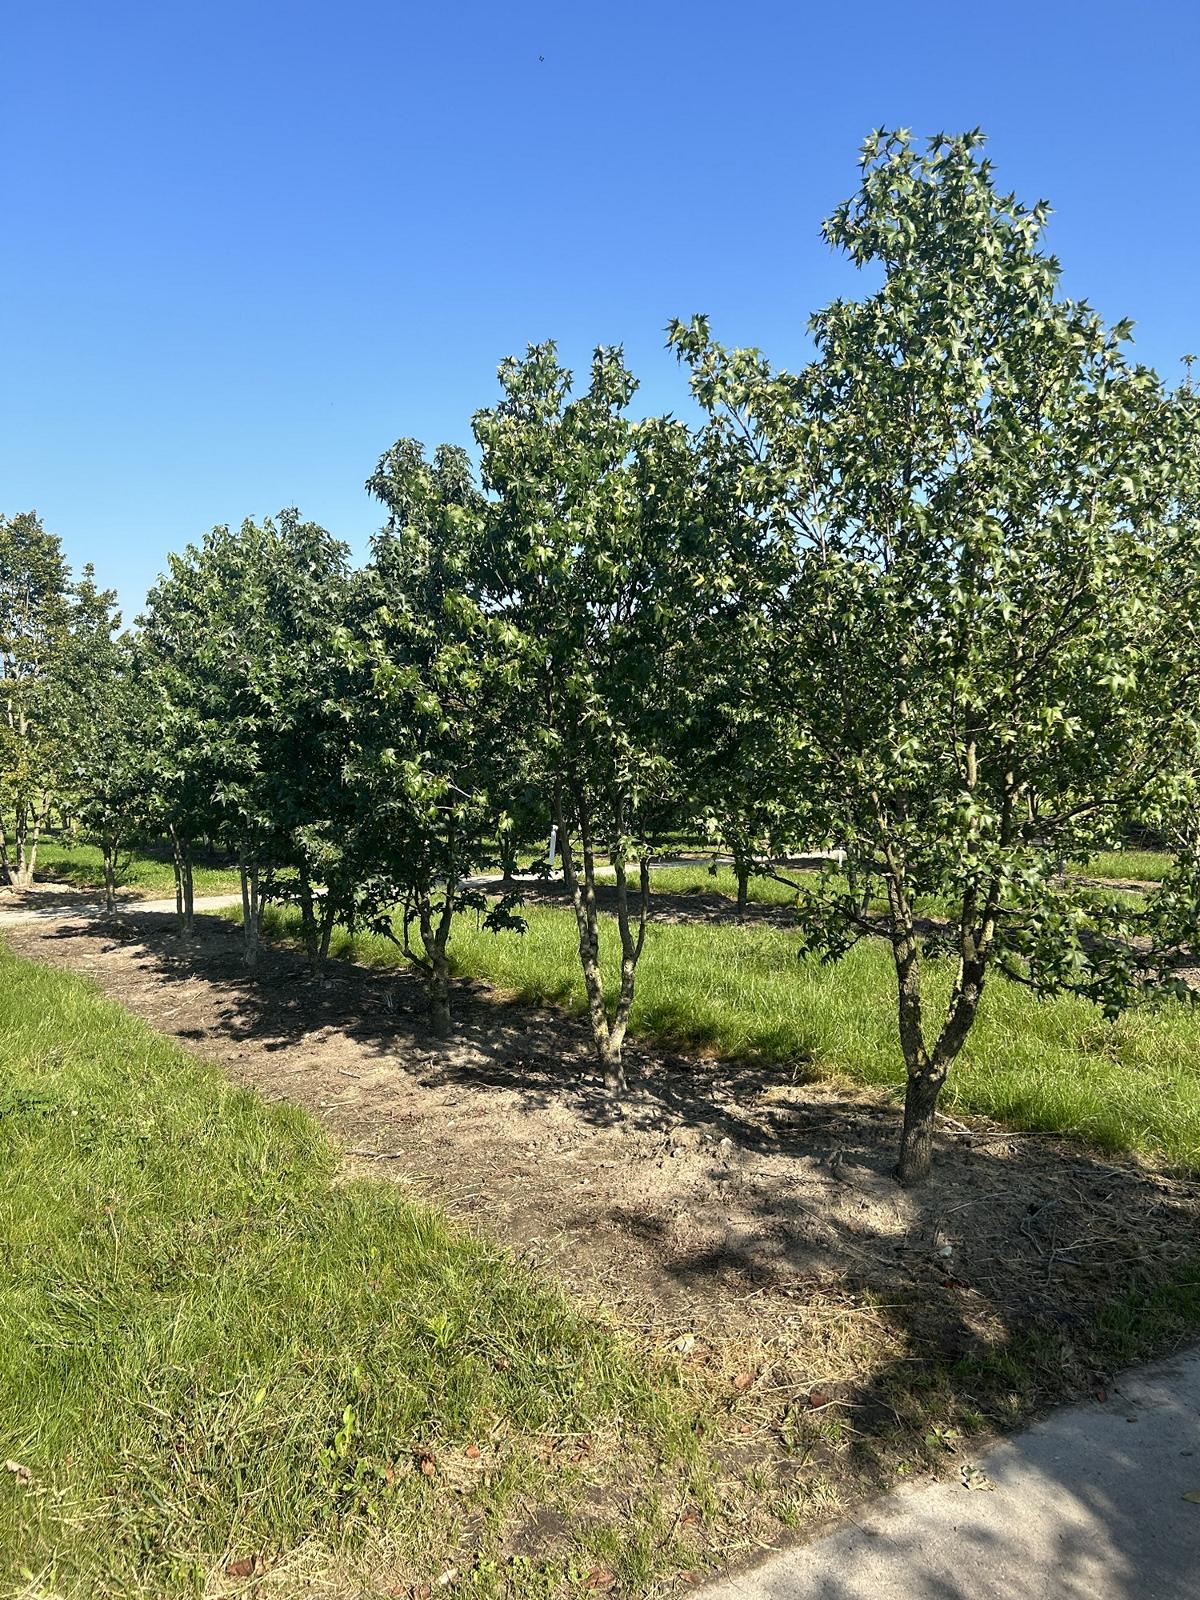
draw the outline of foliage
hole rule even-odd
[[[33,881],[41,835],[63,790],[66,754],[77,731],[72,715],[71,696],[74,670],[86,659],[88,646],[106,627],[112,596],[96,589],[90,567],[73,586],[58,537],[47,532],[34,511],[11,517],[0,515],[0,870],[14,887],[25,888]]]
[[[910,1182],[928,1171],[934,1105],[973,1022],[992,965],[1043,991],[1070,989],[1117,1010],[1148,981],[1168,981],[1178,942],[1196,931],[1197,880],[1193,865],[1140,913],[1113,900],[1104,914],[1058,887],[1060,869],[1112,844],[1127,821],[1160,822],[1191,795],[1197,740],[1197,524],[1177,513],[1193,418],[1148,370],[1125,359],[1126,323],[1107,330],[1088,305],[1058,297],[1059,264],[1038,247],[1049,211],[998,193],[978,135],[934,138],[922,153],[903,132],[873,135],[863,150],[861,189],[826,223],[826,237],[858,266],[883,268],[883,286],[861,301],[839,300],[812,319],[817,358],[797,376],[775,371],[755,352],[725,352],[701,319],[671,329],[701,402],[732,420],[743,442],[743,500],[790,556],[789,584],[762,599],[789,667],[779,732],[796,785],[862,885],[881,884],[889,903],[882,927],[855,892],[834,881],[805,911],[809,947],[836,959],[863,935],[884,932],[892,944],[908,1087],[900,1172]],[[946,1003],[930,1013],[920,983],[926,936],[913,911],[916,897],[932,893],[953,900],[952,917],[931,942],[955,953],[957,976]]]
[[[358,652],[370,684],[359,696],[356,780],[361,787],[357,916],[365,925],[391,935],[394,907],[402,907],[396,936],[405,956],[425,974],[436,1031],[445,1034],[451,1027],[449,943],[455,912],[475,909],[490,928],[519,925],[509,898],[494,904],[463,882],[490,860],[498,827],[506,828],[504,799],[509,741],[498,700],[504,690],[495,660],[479,648],[460,594],[478,568],[486,507],[464,451],[443,445],[429,463],[418,441],[400,440],[382,458],[367,487],[388,509],[388,522],[373,543],[372,560],[356,597]]]
[[[346,725],[346,707],[336,692],[339,657],[335,643],[345,604],[346,548],[323,530],[289,509],[259,525],[247,520],[236,533],[223,525],[171,562],[171,571],[150,593],[143,631],[157,697],[158,785],[165,822],[186,847],[206,833],[234,844],[241,865],[247,964],[255,964],[262,904],[272,891],[284,892],[274,875],[292,869],[301,895],[314,869],[343,778],[344,756],[338,737]]]
[[[681,642],[694,589],[688,578],[702,559],[694,510],[694,446],[685,426],[669,418],[631,419],[627,411],[637,386],[618,349],[596,350],[587,390],[572,399],[572,378],[549,343],[499,368],[503,399],[473,419],[485,486],[491,493],[481,565],[464,587],[493,650],[503,659],[524,773],[555,823],[565,879],[572,894],[596,1060],[614,1094],[623,1087],[622,1050],[649,913],[648,858],[654,837],[672,824],[680,800],[673,720],[683,691]],[[615,869],[622,973],[615,1008],[609,1011],[600,974],[594,870],[603,851]],[[629,860],[637,862],[638,889],[630,893]]]

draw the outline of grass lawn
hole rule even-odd
[[[53,879],[87,887],[103,888],[102,854],[99,847],[90,844],[44,840],[39,848],[37,874],[39,880]],[[149,897],[170,897],[175,891],[173,867],[169,858],[135,852],[131,858],[122,857],[122,867],[118,874],[118,885]],[[193,875],[195,896],[236,892],[240,888],[237,867],[195,865]]]
[[[1143,880],[1149,882],[1160,882],[1165,878],[1173,863],[1171,855],[1166,852],[1147,850],[1121,850],[1100,853],[1090,859],[1083,870],[1085,875],[1102,878]]]
[[[475,1597],[590,1594],[611,1569],[625,1594],[650,1593],[656,1572],[678,1564],[676,1505],[701,1461],[694,1399],[677,1374],[496,1250],[459,1233],[385,1183],[338,1179],[336,1153],[304,1114],[237,1089],[101,996],[86,980],[17,959],[0,944],[0,1461],[0,1593],[161,1596],[240,1591],[262,1572],[263,1594],[408,1594],[456,1567],[453,1593]],[[560,1513],[552,1554],[521,1532],[533,1512],[550,1506]]]
[[[1200,1011],[1175,1003],[1133,1011],[1110,1025],[1093,1005],[1070,997],[1042,1000],[997,976],[991,982],[974,1032],[943,1093],[943,1109],[985,1113],[1018,1128],[1076,1134],[1109,1151],[1131,1151],[1200,1171]],[[634,1032],[663,1043],[727,1056],[759,1058],[806,1076],[838,1076],[898,1090],[904,1078],[895,1025],[894,979],[889,952],[878,942],[860,944],[837,966],[796,958],[794,939],[780,929],[697,924],[652,925],[640,968],[632,1022]],[[487,934],[461,918],[450,946],[456,969],[532,1001],[584,1009],[573,914],[557,907],[528,907],[526,934]],[[334,952],[386,967],[399,960],[395,948],[384,939],[341,936],[334,941]],[[616,924],[606,918],[601,940],[610,978],[615,983]],[[949,969],[940,963],[929,972],[931,1003],[947,994]],[[272,909],[268,925],[277,933],[294,931],[294,916]]]

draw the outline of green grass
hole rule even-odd
[[[99,847],[84,843],[67,843],[56,840],[45,840],[39,848],[37,874],[38,881],[57,880],[85,887],[103,888],[103,861]],[[123,857],[117,885],[150,897],[167,897],[174,894],[174,873],[170,859],[137,851],[129,858]],[[236,867],[196,865],[193,872],[195,895],[231,893],[238,891],[239,879]]]
[[[1140,880],[1150,882],[1162,882],[1173,865],[1173,857],[1167,852],[1144,850],[1121,850],[1100,853],[1090,859],[1083,871],[1084,875],[1100,878]]]
[[[1043,1001],[997,975],[987,990],[978,1022],[942,1096],[944,1110],[984,1113],[1017,1128],[1075,1134],[1109,1151],[1131,1151],[1200,1171],[1200,1012],[1177,1002],[1137,1009],[1111,1024],[1089,1003],[1067,996]],[[780,1069],[897,1089],[904,1076],[896,1036],[894,984],[890,953],[880,942],[862,943],[836,966],[796,957],[794,940],[784,931],[754,926],[664,924],[652,926],[640,968],[632,1031],[663,1044],[779,1064]],[[530,1001],[584,1009],[572,913],[536,905],[526,910],[528,930],[524,935],[483,933],[461,918],[452,942],[455,968]],[[395,965],[398,953],[384,938],[351,938],[340,934],[333,951],[381,966]],[[937,962],[927,972],[929,1004],[937,1005],[948,993],[949,968]],[[609,980],[615,984],[616,925],[605,917],[602,939]],[[276,933],[294,932],[294,917],[274,909],[268,925]]]
[[[686,895],[691,894],[717,894],[736,900],[737,888],[736,874],[730,866],[718,866],[714,872],[703,862],[693,866],[675,867],[656,867],[651,874],[652,892]],[[749,902],[770,905],[791,905],[796,900],[796,890],[774,879],[763,877],[750,877],[747,895]],[[802,885],[816,885],[819,874],[794,872],[781,868],[785,876]]]
[[[457,1232],[383,1182],[340,1180],[336,1152],[306,1115],[235,1088],[73,976],[19,960],[0,944],[0,1456],[29,1472],[0,1471],[0,1592],[63,1596],[200,1594],[222,1587],[227,1564],[255,1560],[271,1567],[271,1593],[402,1593],[455,1565],[463,1574],[453,1592],[473,1596],[583,1594],[599,1551],[629,1593],[644,1593],[674,1550],[670,1522],[680,1479],[698,1459],[695,1406],[676,1375],[495,1249]],[[507,1566],[503,1541],[538,1506],[558,1506],[565,1516],[559,1552]],[[600,1507],[579,1508],[587,1485],[598,1486]]]

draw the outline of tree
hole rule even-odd
[[[46,532],[35,511],[0,517],[0,869],[13,887],[24,890],[33,882],[39,843],[56,789],[57,727],[55,719],[56,663],[67,641],[70,613],[69,574],[57,536]]]
[[[89,570],[77,590],[85,623],[74,627],[63,665],[64,709],[71,736],[63,760],[63,778],[71,815],[102,851],[106,909],[113,913],[120,855],[145,827],[150,771],[146,756],[150,726],[150,704],[133,637],[118,633],[120,617],[111,594],[96,590]]]
[[[502,401],[473,419],[485,488],[491,492],[481,564],[465,586],[497,651],[508,660],[508,681],[519,710],[512,734],[525,771],[557,828],[564,878],[572,898],[595,1057],[611,1094],[624,1090],[623,1049],[650,909],[649,858],[653,840],[677,813],[679,794],[672,754],[676,675],[689,591],[686,555],[696,530],[690,515],[695,462],[687,429],[668,418],[633,421],[627,413],[636,385],[618,349],[596,350],[587,392],[571,399],[571,375],[560,365],[552,343],[501,364]],[[601,931],[596,892],[597,857],[603,851],[613,867],[621,965],[615,1004],[609,1008],[601,967]],[[637,888],[630,887],[630,862],[636,863]]]
[[[435,1032],[445,1037],[452,1030],[450,942],[455,914],[473,908],[492,930],[523,925],[512,913],[514,895],[492,903],[464,882],[494,857],[497,830],[504,827],[505,728],[498,701],[503,684],[462,600],[462,583],[477,565],[486,507],[463,450],[443,445],[429,462],[417,440],[399,440],[382,458],[367,487],[388,509],[388,522],[373,542],[371,563],[363,577],[356,630],[369,680],[357,696],[356,774],[362,792],[357,853],[362,873],[357,917],[395,942],[425,979]]]
[[[144,634],[157,687],[164,754],[158,765],[160,794],[174,833],[185,922],[190,919],[190,846],[201,833],[211,833],[235,845],[241,874],[245,960],[256,966],[265,902],[292,889],[277,873],[292,870],[302,900],[320,849],[331,767],[337,771],[337,752],[327,736],[341,718],[325,693],[338,629],[342,627],[347,576],[346,548],[322,529],[286,509],[276,521],[246,522],[235,532],[223,525],[171,561],[171,572],[149,595]]]
[[[1185,410],[1149,371],[1126,360],[1127,323],[1107,329],[1088,305],[1058,297],[1059,264],[1039,247],[1049,208],[997,193],[979,134],[934,138],[923,152],[903,133],[875,133],[864,147],[860,190],[825,225],[826,238],[857,265],[883,271],[882,287],[862,300],[837,300],[811,321],[817,356],[798,376],[773,370],[757,352],[723,351],[702,318],[670,330],[699,397],[742,441],[743,503],[791,565],[790,581],[763,596],[775,666],[787,668],[778,735],[798,792],[857,877],[853,889],[832,872],[801,912],[808,948],[834,959],[862,936],[886,936],[893,956],[906,1092],[898,1175],[911,1185],[929,1173],[938,1095],[973,1026],[992,969],[1041,992],[1074,989],[1115,1011],[1151,985],[1172,982],[1170,953],[1196,916],[1195,878],[1187,873],[1143,914],[1064,880],[1061,869],[1112,843],[1126,818],[1162,816],[1192,791],[1197,733],[1196,625],[1200,556],[1194,520],[1179,517],[1179,482],[1188,426]],[[922,977],[927,955],[949,953],[953,976],[945,1003],[934,1002]],[[866,912],[862,889],[881,888],[889,908],[881,920]]]

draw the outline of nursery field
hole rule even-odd
[[[460,930],[457,1038],[431,1038],[421,988],[384,942],[340,939],[327,983],[309,983],[278,912],[260,971],[246,974],[228,921],[201,917],[198,941],[181,949],[170,916],[128,911],[117,925],[71,919],[9,930],[0,983],[0,1232],[13,1265],[0,1292],[0,1541],[8,1586],[34,1572],[40,1593],[236,1593],[251,1579],[263,1594],[424,1595],[431,1580],[464,1596],[668,1595],[913,1473],[959,1468],[986,1439],[1062,1396],[1103,1389],[1116,1365],[1178,1344],[1200,1327],[1197,1024],[1183,1008],[1103,1023],[1083,1007],[996,989],[944,1120],[936,1174],[917,1196],[893,1185],[897,1066],[878,951],[865,947],[838,970],[796,961],[786,930],[724,921],[665,923],[648,946],[625,1113],[615,1126],[598,1098],[578,1021],[568,912],[539,904],[523,937]]]
[[[904,1069],[895,1038],[892,957],[881,940],[861,944],[836,966],[799,958],[784,924],[763,918],[736,925],[718,899],[725,880],[680,869],[660,869],[655,875],[656,893],[679,919],[655,927],[647,945],[631,1020],[634,1034],[665,1048],[752,1062],[781,1079],[844,1079],[898,1093]],[[1067,995],[1043,999],[997,975],[989,987],[980,1020],[946,1088],[942,1106],[950,1113],[982,1113],[1021,1130],[1077,1135],[1106,1150],[1133,1152],[1200,1172],[1200,1010],[1174,1001],[1132,1010],[1110,1023],[1094,1005]],[[536,904],[526,907],[527,932],[493,934],[463,921],[452,946],[456,970],[531,1003],[560,1005],[580,1014],[584,1005],[573,914],[566,908]],[[333,953],[386,970],[404,959],[384,937],[340,934],[334,938]],[[298,918],[288,911],[268,912],[268,928],[278,936],[295,936]],[[928,972],[930,1000],[945,999],[951,977],[945,962]],[[704,893],[712,895],[709,920],[681,920]],[[610,920],[605,939],[610,984],[615,978],[616,936]],[[777,905],[776,885],[760,879],[761,906]]]

